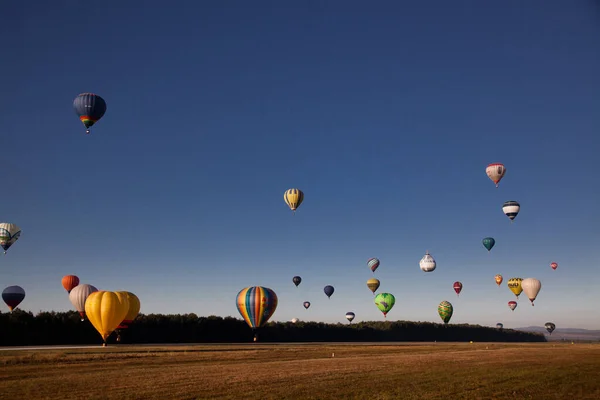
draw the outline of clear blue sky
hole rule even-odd
[[[20,308],[33,311],[73,309],[60,281],[68,273],[103,290],[128,290],[140,296],[143,313],[190,313],[239,317],[234,298],[243,287],[257,285],[273,288],[280,299],[274,321],[293,319],[342,322],[347,311],[355,311],[357,320],[383,320],[366,285],[369,257],[380,257],[381,265],[374,275],[382,281],[380,290],[396,295],[397,302],[387,318],[440,322],[436,305],[447,299],[456,308],[451,322],[515,327],[555,322],[558,327],[600,328],[599,190],[596,170],[600,144],[600,8],[591,1],[505,1],[495,4],[472,1],[366,2],[254,2],[148,1],[141,7],[133,2],[10,2],[3,9],[0,132],[4,170],[0,220],[20,225],[23,236],[0,260],[0,286],[21,285],[28,293]],[[72,100],[81,92],[97,92],[107,101],[108,111],[89,136],[73,111]],[[543,286],[533,308],[524,294],[513,313],[506,304],[515,298],[505,284],[511,276],[539,278]],[[294,216],[283,201],[283,191],[292,187],[303,189],[306,199]],[[508,171],[497,190],[484,171],[490,162],[504,162]],[[500,209],[507,199],[521,202],[521,212],[512,225]],[[417,263],[428,249],[439,264],[433,273],[422,273]],[[489,255],[480,242],[489,235],[498,241]],[[459,299],[451,288],[455,279],[465,284]],[[328,301],[322,287],[333,284],[336,293]],[[497,272],[506,279],[500,288],[493,281]],[[297,289],[291,281],[295,274],[304,279]],[[549,267],[551,260],[560,263],[556,272]],[[306,299],[313,304],[308,311],[301,306]]]

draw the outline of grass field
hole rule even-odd
[[[0,351],[0,398],[13,399],[277,399],[543,399],[600,399],[600,344],[565,344],[549,343],[529,344],[467,343],[439,344],[428,343],[408,345],[279,344],[147,347],[137,346],[110,346],[106,348],[20,351]]]

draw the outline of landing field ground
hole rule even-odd
[[[20,349],[0,348],[0,398],[13,399],[249,399],[400,399],[600,399],[600,343],[550,343],[285,343],[169,345],[110,345],[105,348],[98,346],[54,346]]]

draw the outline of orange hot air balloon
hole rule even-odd
[[[80,281],[78,277],[74,275],[67,275],[62,278],[62,285],[67,292],[70,293],[73,288],[77,286],[78,286]]]
[[[103,346],[105,346],[107,340],[110,335],[126,317],[129,310],[129,304],[127,296],[123,292],[97,291],[90,294],[85,301],[85,311],[88,319],[100,334],[104,342]]]
[[[117,329],[127,329],[139,313],[141,307],[139,298],[134,294],[130,292],[118,292],[120,293],[124,293],[128,300],[129,306],[127,314],[123,320],[119,325]]]
[[[494,278],[497,285],[500,286],[503,280],[503,279],[502,275],[498,274],[494,276]]]

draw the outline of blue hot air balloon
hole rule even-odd
[[[324,291],[329,299],[334,292],[334,290],[335,290],[333,286],[329,285],[328,285],[324,287]]]
[[[2,293],[2,299],[7,305],[10,311],[11,311],[19,305],[25,297],[25,292],[23,288],[19,286],[9,286],[4,289]]]
[[[105,113],[107,108],[106,103],[102,97],[92,93],[82,93],[77,96],[73,102],[73,106],[77,115],[78,115],[81,121],[87,129],[85,133],[90,134],[90,127],[94,125],[97,121],[101,119]]]

